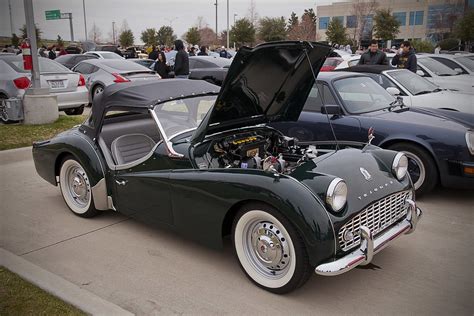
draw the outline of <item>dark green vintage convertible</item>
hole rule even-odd
[[[108,87],[94,102],[91,115],[83,124],[60,134],[53,139],[33,144],[33,154],[37,172],[50,183],[58,186],[67,205],[77,216],[90,217],[103,210],[115,210],[153,225],[164,226],[212,247],[221,247],[224,236],[231,236],[237,257],[244,272],[258,286],[275,293],[288,292],[304,284],[314,270],[319,275],[337,275],[371,262],[373,256],[397,237],[413,232],[422,212],[415,206],[413,185],[407,172],[407,159],[402,153],[381,149],[368,143],[362,149],[300,144],[297,139],[287,137],[265,124],[274,121],[297,120],[317,74],[330,50],[329,46],[307,42],[280,42],[239,49],[221,89],[204,81],[172,79],[146,83],[140,82],[121,83]]]

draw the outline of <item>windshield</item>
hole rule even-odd
[[[426,79],[415,74],[410,71],[406,70],[399,70],[395,71],[390,71],[386,73],[391,77],[407,90],[413,95],[435,91],[438,87]]]
[[[57,62],[51,60],[46,58],[38,57],[40,73],[70,73],[71,71],[67,68]],[[23,60],[21,56],[15,56],[15,58],[2,59],[7,63],[15,70],[19,72],[26,73],[30,73],[30,70],[25,70],[23,64]]]
[[[340,79],[334,82],[334,87],[342,100],[347,111],[354,114],[355,114],[375,111],[390,107],[390,103],[394,101],[394,98],[383,88],[372,79],[368,77],[354,77],[350,78],[346,78]]]
[[[420,58],[420,63],[427,68],[436,75],[441,76],[451,76],[458,75],[458,73],[440,62],[437,61],[431,58]]]
[[[474,71],[474,60],[470,59],[466,57],[456,57],[455,60],[471,71]]]
[[[101,53],[101,56],[105,59],[123,59],[122,57],[115,53]]]
[[[216,96],[200,96],[202,97],[197,97],[175,100],[165,102],[157,105],[154,110],[161,124],[168,139],[170,139],[175,135],[182,133],[184,131],[194,129],[198,126],[216,100]]]

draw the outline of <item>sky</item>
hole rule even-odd
[[[164,25],[171,25],[180,39],[188,28],[197,25],[198,17],[203,17],[203,21],[215,30],[215,0],[85,0],[87,27],[89,33],[94,23],[101,30],[103,40],[112,39],[112,22],[115,22],[115,27],[119,29],[125,19],[134,34],[136,44],[141,43],[140,38],[141,31],[147,28],[155,27],[157,29]],[[74,40],[85,40],[84,18],[82,0],[33,0],[35,24],[43,31],[42,38],[56,39],[59,34],[64,40],[70,40],[70,31],[68,19],[46,21],[45,10],[60,10],[62,14],[72,12],[73,20]],[[319,0],[315,1],[293,0],[254,0],[256,11],[260,17],[264,16],[275,17],[283,16],[288,19],[292,11],[300,15],[308,8],[313,8],[317,5],[327,4],[332,1]],[[0,0],[0,36],[10,36],[10,20],[8,6],[9,1],[11,4],[14,33],[20,33],[18,29],[25,23],[23,0],[19,0]],[[231,28],[235,14],[237,19],[247,16],[251,0],[229,0],[229,23]],[[218,0],[218,31],[226,30],[227,21],[227,0]]]

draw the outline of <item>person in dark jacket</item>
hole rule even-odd
[[[185,51],[183,42],[180,40],[176,40],[174,44],[177,51],[177,55],[176,53],[174,68],[175,78],[178,78],[187,79],[189,75],[189,57],[186,51]]]
[[[158,56],[158,52],[155,46],[153,44],[152,49],[152,50],[149,55],[149,59],[153,60],[157,60]]]
[[[54,45],[52,46],[51,46],[49,50],[48,57],[49,59],[54,60],[56,57],[55,49],[55,45]]]
[[[165,52],[160,51],[158,54],[158,59],[157,59],[155,64],[154,69],[160,76],[160,77],[164,79],[169,78],[169,67],[166,63],[166,57],[164,53]]]
[[[208,56],[207,50],[206,46],[201,46],[200,51],[197,55],[200,56]]]
[[[414,73],[416,73],[417,69],[417,60],[416,56],[415,51],[411,46],[411,43],[408,41],[404,41],[401,45],[399,50],[392,60],[391,64],[397,67],[398,68],[407,69],[413,72]]]
[[[366,52],[362,54],[361,58],[359,60],[358,65],[388,65],[388,61],[385,53],[379,50],[378,46],[378,42],[376,40],[372,40],[370,45],[367,51]]]
[[[195,50],[196,49],[192,46],[189,51],[189,56],[196,56]]]

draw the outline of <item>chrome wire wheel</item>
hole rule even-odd
[[[84,214],[89,211],[92,199],[91,188],[88,176],[80,164],[76,161],[72,159],[68,159],[62,164],[60,172],[60,186],[61,192],[66,203],[73,212],[79,215]]]
[[[293,242],[288,232],[280,221],[272,215],[262,210],[250,210],[240,217],[235,227],[234,236],[234,244],[237,256],[243,268],[250,278],[260,285],[272,289],[283,287],[289,283],[294,276],[296,265],[296,257]]]

